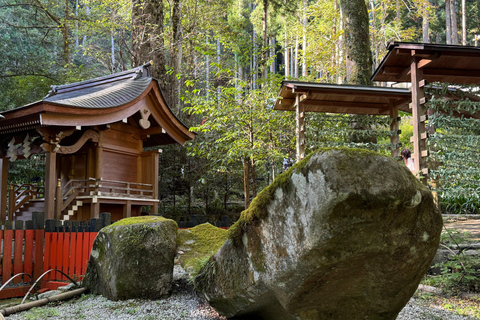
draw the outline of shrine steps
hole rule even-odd
[[[28,220],[32,220],[33,212],[43,212],[44,210],[44,199],[34,199],[36,200],[31,200],[27,202],[15,212],[15,215],[14,220],[21,220],[25,221]]]

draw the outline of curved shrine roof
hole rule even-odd
[[[12,135],[16,132],[23,132],[46,126],[61,127],[89,127],[97,125],[104,125],[126,120],[129,116],[137,123],[148,123],[148,127],[142,127],[146,137],[143,146],[153,146],[173,143],[177,142],[181,144],[195,136],[175,115],[167,105],[161,91],[157,81],[149,75],[149,63],[130,70],[85,81],[53,87],[46,97],[39,101],[1,113],[4,117],[0,122],[0,136]]]
[[[41,101],[52,102],[66,106],[81,108],[99,109],[117,107],[128,103],[136,99],[140,94],[144,92],[152,81],[152,77],[141,77],[137,79],[130,79],[119,82],[109,83],[68,91],[64,91],[47,96]]]

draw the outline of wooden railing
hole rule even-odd
[[[91,195],[102,196],[122,197],[135,198],[139,198],[152,199],[154,195],[153,185],[151,184],[136,183],[111,180],[97,179],[95,182],[93,193],[95,193]]]
[[[8,213],[9,220],[13,220],[14,213],[18,211],[21,207],[31,200],[44,197],[44,193],[45,187],[43,186],[36,186],[32,184],[27,184],[17,185],[11,184],[9,192]]]
[[[75,179],[69,180],[62,188],[60,178],[57,182],[56,195],[56,217],[60,217],[62,212],[78,197],[86,197],[101,196],[123,198],[129,198],[154,199],[154,190],[152,184],[148,184],[109,180],[90,178],[89,179],[81,180]],[[62,201],[57,200],[62,199]]]

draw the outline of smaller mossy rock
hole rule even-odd
[[[172,290],[172,284],[174,261],[176,250],[177,225],[175,221],[155,216],[143,216],[123,219],[101,230],[95,238],[83,284],[93,293],[102,295],[111,300],[121,300],[137,298],[154,299],[169,296]]]
[[[281,175],[258,195],[229,232],[229,239],[201,268],[194,280],[195,286],[215,309],[228,318],[275,320],[340,320],[371,319],[393,320],[407,303],[428,269],[438,247],[443,220],[435,206],[432,195],[428,188],[418,181],[406,167],[394,160],[374,152],[357,149],[333,149],[320,149]]]
[[[182,267],[187,270],[195,265],[197,261],[202,260],[205,256],[210,256],[218,250],[228,238],[228,231],[214,226],[208,223],[203,223],[205,224],[198,225],[190,229],[182,229],[178,231],[177,244],[178,250],[184,252],[179,256],[179,260]]]

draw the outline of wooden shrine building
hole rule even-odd
[[[412,113],[413,135],[412,139],[414,147],[412,156],[414,160],[416,173],[425,177],[428,175],[427,160],[428,152],[426,148],[428,112],[424,106],[428,98],[425,93],[427,83],[434,82],[480,85],[480,48],[454,45],[445,45],[433,44],[392,42],[387,48],[388,52],[372,77],[372,81],[391,82],[411,82],[411,89],[406,89],[389,87],[327,84],[288,81],[284,81],[274,109],[296,111],[297,162],[305,156],[305,127],[304,122],[305,112],[311,111],[316,112],[381,115],[389,115],[392,119],[390,127],[391,132],[398,130],[398,110]],[[463,112],[454,116],[480,118],[480,114],[470,114]],[[470,101],[480,102],[480,96],[471,94],[466,96]],[[398,145],[398,136],[391,136],[391,145]],[[454,96],[447,93],[443,99],[459,100]],[[395,147],[392,151],[392,156],[399,156],[399,150]]]
[[[427,161],[428,153],[426,142],[428,135],[426,128],[426,122],[428,118],[428,113],[425,107],[428,98],[425,93],[427,83],[435,82],[474,85],[480,85],[480,48],[476,47],[422,43],[413,43],[391,42],[387,48],[388,52],[372,76],[373,81],[410,82],[411,86],[412,103],[410,107],[412,115],[413,135],[413,141],[414,149],[412,155],[415,166],[415,172],[426,177],[428,173]],[[455,115],[458,116],[480,118],[479,114],[472,115],[464,113]],[[480,96],[469,95],[468,98],[472,101],[480,101]],[[449,99],[447,94],[445,99]]]
[[[406,111],[410,102],[410,93],[408,89],[353,85],[343,85],[315,83],[292,81],[283,81],[279,96],[282,98],[277,99],[274,109],[279,110],[296,111],[296,119],[297,162],[305,157],[305,123],[304,125],[305,112],[311,112],[334,113],[388,116],[391,118],[390,130],[393,132],[398,132],[399,119],[398,116],[398,110]],[[397,147],[392,150],[392,156],[400,156],[398,134],[391,137],[391,144]]]
[[[179,121],[166,104],[157,81],[149,75],[149,64],[134,69],[82,82],[53,87],[47,96],[40,101],[1,113],[0,126],[1,181],[0,188],[0,219],[26,220],[30,218],[29,211],[44,211],[46,218],[55,218],[63,220],[84,220],[99,216],[100,212],[111,212],[113,220],[140,215],[142,206],[151,207],[151,212],[158,212],[158,146],[176,143],[183,144],[195,136],[183,123]],[[30,157],[35,154],[46,154],[44,185],[36,186],[31,184],[15,186],[8,181],[8,163]]]

